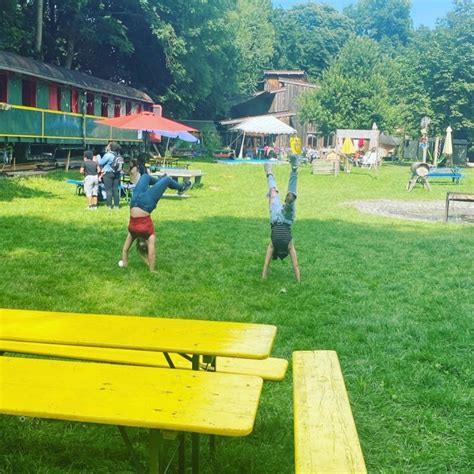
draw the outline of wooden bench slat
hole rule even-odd
[[[0,413],[12,415],[37,417],[75,421],[212,434],[227,436],[245,436],[252,432],[263,381],[259,377],[190,371],[119,365],[24,358],[0,357],[0,379],[2,383],[0,401]]]
[[[129,316],[118,316],[53,312],[30,310],[0,309],[0,339],[22,341],[128,349],[137,349],[153,351],[160,351],[230,357],[238,357],[254,359],[265,359],[269,357],[277,327],[270,325],[198,320]]]
[[[295,461],[296,473],[306,474],[315,473],[366,473],[366,468],[337,355],[335,351],[298,351],[293,353],[293,385],[295,452]]]
[[[55,344],[35,343],[0,340],[0,351],[16,353],[23,353],[83,360],[165,368],[169,367],[164,355],[160,352],[120,349],[115,349]],[[224,357],[217,357],[217,371],[221,373],[229,373],[245,375],[253,375],[261,377],[265,380],[280,381],[285,377],[288,363],[285,359],[271,358],[259,360],[253,359],[240,359]],[[178,355],[169,354],[178,369],[191,369],[191,363]]]

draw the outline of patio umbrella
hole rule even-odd
[[[137,114],[129,115],[113,118],[107,118],[96,121],[96,123],[117,128],[147,131],[160,133],[161,132],[197,132],[198,130],[181,123],[156,115],[152,112],[145,111]]]
[[[341,149],[341,152],[347,155],[350,155],[355,153],[355,150],[351,139],[349,138],[345,138],[343,145]]]
[[[172,132],[160,131],[159,134],[166,137],[171,138],[179,139],[186,142],[195,143],[200,143],[200,142],[199,138],[198,138],[187,131],[179,132]]]
[[[443,154],[447,156],[449,156],[449,161],[451,165],[452,163],[452,156],[453,152],[452,139],[452,129],[449,125],[446,130],[446,137],[443,150]]]

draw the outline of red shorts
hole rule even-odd
[[[143,217],[131,217],[129,222],[128,229],[133,238],[137,238],[141,237],[146,239],[155,233],[153,223],[150,215]]]

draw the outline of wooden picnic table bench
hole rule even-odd
[[[150,173],[153,176],[163,176],[167,175],[173,178],[179,179],[180,178],[184,180],[191,180],[191,178],[195,178],[194,179],[193,187],[198,187],[202,185],[201,179],[204,174],[201,170],[194,170],[175,168],[162,168],[158,171]]]
[[[187,370],[192,368],[189,359],[181,355],[168,353],[166,357],[164,353],[151,351],[123,349],[115,349],[96,347],[14,341],[0,339],[0,352],[39,355],[69,359],[113,363],[118,364],[180,369]],[[262,360],[230,357],[216,357],[211,360],[200,359],[199,368],[205,371],[258,376],[267,381],[282,381],[286,374],[288,363],[286,359],[270,357]]]
[[[450,202],[458,201],[459,202],[474,202],[474,193],[466,193],[448,192],[446,196],[445,220],[446,223],[447,221],[448,223]]]
[[[427,175],[428,178],[451,178],[452,182],[458,184],[460,183],[460,179],[463,178],[463,174],[459,170],[459,168],[431,168]]]
[[[131,316],[119,316],[12,309],[0,309],[0,339],[5,340],[109,348],[154,351],[168,353],[186,353],[195,357],[197,363],[199,355],[258,359],[269,358],[277,327],[271,325],[214,321]]]
[[[125,197],[128,203],[130,199],[131,190],[135,187],[130,182],[122,181],[119,186],[119,197]],[[68,179],[67,178],[66,182],[76,186],[75,193],[80,196],[84,194],[84,180]],[[104,192],[105,194],[105,187],[103,183],[99,183],[99,189],[98,191],[99,195]],[[106,197],[99,196],[97,197],[103,199]]]
[[[263,381],[259,377],[225,374],[217,374],[143,367],[12,357],[0,357],[0,377],[1,381],[0,414],[93,423],[117,425],[128,449],[130,450],[137,470],[141,471],[124,427],[150,428],[149,473],[164,472],[163,438],[170,432],[186,432],[228,436],[244,436],[249,434],[253,428]],[[185,445],[184,434],[179,434],[179,471],[185,473]],[[193,450],[193,472],[198,472],[199,462],[199,448]],[[166,430],[163,434],[158,430]]]
[[[202,369],[219,372],[221,363],[225,372],[243,372],[262,376],[270,374],[273,379],[280,379],[286,371],[286,361],[268,359],[276,332],[275,326],[257,324],[143,317],[64,313],[30,310],[0,309],[0,351],[7,351],[123,364],[161,366],[165,360],[171,368],[183,368],[184,364],[196,371]],[[199,448],[199,437],[194,432],[192,442],[193,464],[197,463]],[[244,359],[236,364],[230,359]],[[193,372],[177,370],[171,372]],[[223,372],[220,376],[231,375]]]
[[[295,470],[296,474],[322,473],[327,474],[358,473],[363,474],[367,472],[341,370],[336,351],[295,351],[293,355],[293,399],[295,450]]]

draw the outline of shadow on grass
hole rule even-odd
[[[47,191],[44,191],[31,188],[22,184],[21,179],[17,178],[0,178],[0,201],[12,201],[17,198],[31,198],[48,197],[52,197],[54,194]]]
[[[330,296],[332,291],[342,297],[366,291],[374,303],[384,304],[382,292],[394,283],[398,290],[407,293],[425,291],[429,294],[433,287],[440,288],[451,285],[459,289],[457,282],[472,279],[463,263],[472,238],[471,229],[441,226],[428,228],[423,224],[408,222],[394,224],[358,224],[341,221],[298,220],[293,227],[293,235],[299,258],[303,283],[299,286],[294,283],[290,259],[272,261],[267,282],[259,280],[270,233],[270,227],[267,219],[251,219],[228,217],[216,217],[187,221],[154,220],[157,236],[157,274],[150,274],[132,247],[129,269],[120,269],[117,264],[127,229],[128,217],[106,214],[100,210],[92,215],[87,214],[81,224],[60,222],[25,216],[3,217],[0,230],[1,252],[5,270],[9,272],[9,282],[17,302],[23,300],[30,308],[36,304],[28,296],[33,289],[43,295],[45,304],[52,299],[50,284],[70,304],[82,303],[100,309],[100,302],[87,300],[87,293],[74,292],[77,287],[99,285],[103,294],[126,304],[121,310],[133,314],[134,308],[127,296],[133,288],[153,300],[159,284],[160,292],[170,292],[170,301],[177,301],[182,293],[196,293],[196,298],[204,304],[207,290],[214,295],[209,305],[218,305],[219,301],[229,299],[237,305],[227,313],[237,318],[239,314],[251,319],[252,312],[246,299],[238,298],[239,294],[248,294],[252,305],[262,289],[290,285],[294,293],[311,301],[316,298],[314,288],[323,293],[323,302],[327,299],[337,304]],[[161,300],[145,308],[169,308],[167,302]],[[177,304],[181,310],[192,307],[192,302],[185,299]],[[458,276],[452,283],[439,274]],[[104,306],[114,308],[114,303],[106,298]],[[37,275],[33,283],[25,283],[30,275]]]
[[[272,262],[267,281],[261,281],[260,275],[270,231],[267,219],[216,217],[192,220],[156,220],[158,274],[149,273],[133,249],[127,270],[116,266],[126,231],[126,217],[97,212],[86,215],[81,224],[18,216],[3,218],[0,230],[0,267],[4,276],[0,281],[0,307],[28,308],[91,313],[148,315],[275,324],[279,330],[273,353],[290,359],[292,351],[300,349],[332,349],[338,351],[369,469],[383,464],[388,446],[395,451],[408,436],[414,438],[403,454],[412,463],[406,471],[435,470],[438,465],[456,465],[461,473],[468,462],[467,455],[453,449],[464,439],[461,427],[465,425],[469,364],[469,315],[472,308],[472,273],[468,257],[473,238],[471,229],[387,221],[375,224],[363,224],[340,221],[299,220],[295,223],[293,233],[302,271],[302,284],[295,284],[289,260]],[[277,389],[263,394],[254,434],[243,440],[224,440],[219,447],[224,472],[236,472],[242,460],[251,460],[253,472],[293,472],[293,430],[277,430],[282,426],[291,426],[290,394],[291,374]],[[8,431],[6,422],[0,420],[0,430],[10,434],[6,450],[22,444],[26,447],[16,454],[27,468],[50,472],[65,467],[67,460],[48,447],[38,462],[37,451],[29,455],[27,433]],[[79,454],[73,450],[81,427],[77,424],[69,439],[71,459],[76,458],[84,472],[98,472],[107,468],[94,462],[97,449],[84,447]],[[442,452],[434,441],[448,438],[449,446]],[[437,421],[449,414],[449,432]],[[421,446],[429,446],[423,460],[416,462]],[[426,430],[411,429],[421,420],[428,425]],[[51,425],[45,424],[40,436],[47,438]],[[399,461],[393,459],[391,467],[400,471]],[[399,424],[387,423],[396,414]],[[281,439],[275,444],[275,431]],[[436,460],[431,454],[437,448]]]

